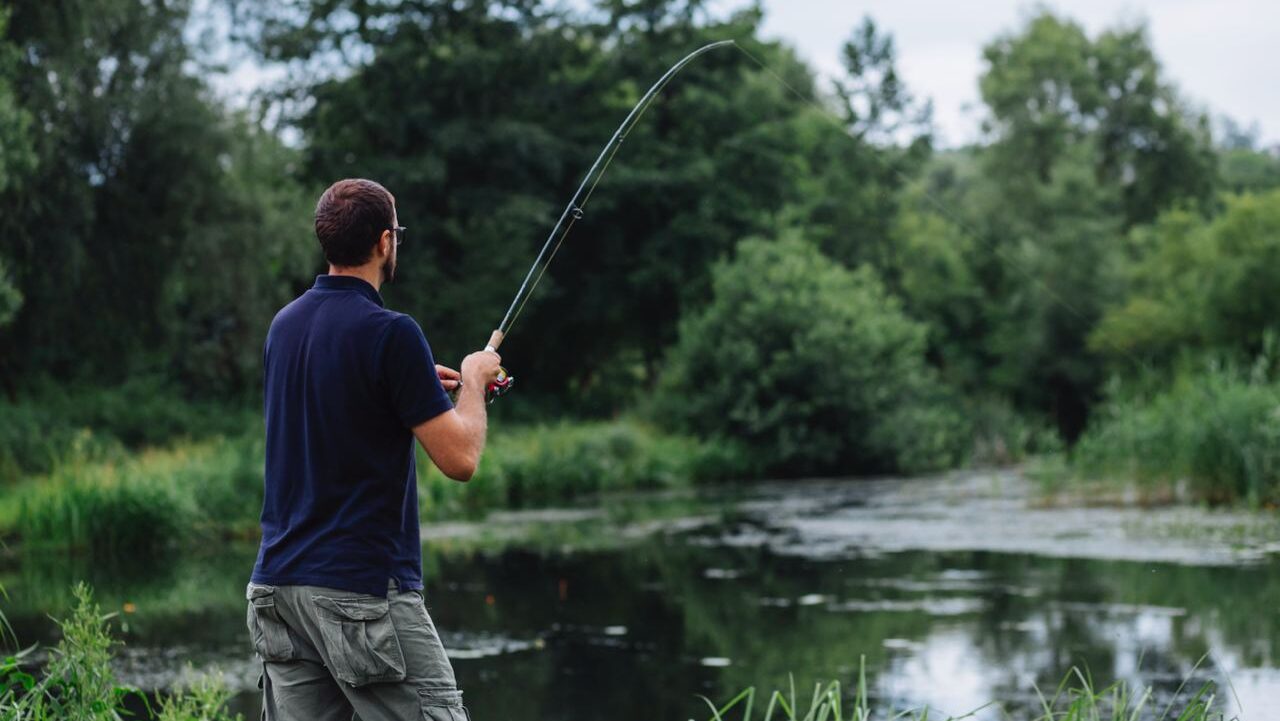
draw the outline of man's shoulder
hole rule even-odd
[[[400,312],[388,309],[358,294],[334,295],[317,293],[311,288],[280,309],[272,319],[271,328],[298,322],[310,324],[315,321],[331,321],[338,325],[368,326],[380,330],[384,330],[401,318],[413,319],[409,316]]]

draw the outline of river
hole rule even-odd
[[[1018,718],[1036,708],[1036,686],[1050,694],[1073,665],[1087,670],[1101,685],[1118,679],[1155,688],[1157,701],[1166,703],[1183,683],[1218,682],[1223,711],[1251,721],[1280,721],[1280,534],[1274,514],[1178,509],[1052,507],[1015,472],[981,472],[914,480],[802,481],[683,493],[613,496],[576,507],[495,513],[483,521],[424,525],[426,602],[449,650],[475,721],[682,721],[710,716],[698,694],[724,701],[747,685],[784,687],[791,673],[800,689],[834,678],[850,684],[864,663],[873,700],[880,710],[930,707],[932,717],[966,713],[993,701]],[[125,682],[147,689],[168,688],[187,673],[218,669],[237,693],[233,703],[248,718],[257,718],[257,667],[244,630],[243,588],[256,550],[252,543],[233,543],[147,563],[12,554],[0,569],[0,580],[10,597],[4,608],[23,643],[56,641],[56,628],[47,616],[65,614],[74,580],[89,579],[123,639],[117,670]],[[999,709],[989,706],[977,718],[1001,718]]]

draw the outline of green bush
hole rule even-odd
[[[784,475],[927,470],[955,465],[967,438],[963,421],[924,360],[925,328],[907,317],[870,267],[851,271],[833,262],[800,237],[786,236],[776,241],[753,239],[739,244],[734,260],[720,264],[713,270],[713,298],[707,306],[682,320],[677,344],[671,350],[655,408],[658,418],[704,437],[731,440],[747,451],[752,463],[769,473]]]
[[[1151,485],[1186,483],[1190,491],[1199,498],[1216,501],[1242,500],[1257,503],[1280,500],[1280,383],[1248,380],[1238,373],[1215,368],[1206,372],[1180,375],[1168,389],[1143,397],[1124,398],[1117,392],[1071,453],[1071,468],[1075,475]]]

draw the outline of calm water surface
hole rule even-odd
[[[1222,709],[1254,721],[1280,718],[1280,549],[1274,516],[1213,513],[1190,509],[1152,511],[1039,507],[1025,483],[1013,474],[975,474],[934,480],[762,483],[735,495],[620,497],[586,508],[499,514],[482,523],[436,524],[423,529],[427,605],[444,637],[474,720],[542,721],[680,721],[707,716],[697,694],[723,700],[747,685],[785,686],[790,672],[802,686],[835,678],[849,684],[863,658],[877,701],[897,709],[924,707],[957,716],[995,700],[1016,717],[1035,706],[1034,687],[1052,690],[1073,665],[1084,667],[1102,684],[1118,679],[1153,686],[1165,701],[1186,678],[1232,683]],[[65,613],[71,582],[84,577],[93,583],[105,610],[120,610],[121,674],[127,682],[149,689],[169,687],[191,668],[219,668],[238,693],[236,709],[257,718],[257,670],[244,628],[243,588],[256,548],[250,544],[214,549],[203,555],[140,563],[25,557],[7,560],[0,577],[12,600],[4,607],[23,642],[57,640],[48,615]],[[992,707],[978,717],[1000,718]]]

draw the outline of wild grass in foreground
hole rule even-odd
[[[1052,696],[1048,698],[1037,688],[1040,710],[1033,716],[1014,716],[993,703],[959,717],[947,717],[948,721],[970,718],[985,710],[995,711],[990,717],[1031,721],[1226,721],[1224,714],[1215,709],[1216,685],[1211,681],[1184,697],[1181,688],[1173,701],[1163,708],[1154,703],[1151,689],[1136,689],[1120,682],[1098,689],[1089,675],[1075,668],[1068,673]],[[865,666],[861,663],[853,699],[846,703],[840,683],[816,684],[811,695],[798,696],[793,678],[788,691],[774,690],[762,701],[757,698],[757,689],[753,687],[744,690],[720,707],[703,697],[711,712],[710,721],[867,721],[873,717],[893,720],[925,721],[942,718],[927,709],[900,711],[872,708],[868,697]]]
[[[81,583],[74,591],[77,604],[70,617],[59,622],[64,637],[49,653],[47,662],[37,678],[27,662],[36,650],[34,646],[0,660],[0,721],[115,721],[133,716],[124,705],[131,697],[147,707],[158,721],[239,721],[239,715],[231,716],[223,709],[231,695],[216,678],[204,676],[188,688],[160,695],[154,704],[149,703],[139,690],[117,684],[110,662],[117,642],[110,635],[108,621],[114,614],[102,614],[87,586]]]

